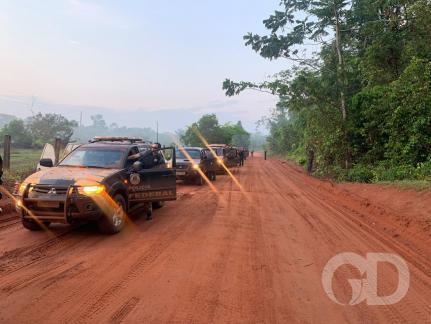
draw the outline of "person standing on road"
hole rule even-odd
[[[251,158],[253,158],[254,152],[252,149],[251,154]]]
[[[242,150],[240,150],[239,154],[240,166],[243,166],[244,164],[244,151]]]

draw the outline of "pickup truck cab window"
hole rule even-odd
[[[95,168],[120,169],[124,158],[125,151],[119,148],[105,149],[96,148],[92,147],[83,147],[75,150],[68,155],[64,160],[60,162],[59,166],[62,167],[80,167]]]

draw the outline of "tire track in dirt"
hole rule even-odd
[[[133,297],[127,301],[117,312],[115,312],[111,318],[111,322],[117,324],[121,323],[127,316],[137,305],[139,302],[139,298],[135,297]]]
[[[0,272],[3,278],[10,274],[43,261],[48,258],[57,256],[66,250],[73,248],[73,246],[79,243],[79,240],[73,237],[65,237],[79,227],[77,226],[70,226],[55,234],[56,236],[52,238],[47,237],[48,239],[37,244],[36,246],[32,245],[5,252],[0,258]]]
[[[415,288],[420,292],[415,294],[415,301],[406,300],[401,305],[393,306],[387,306],[385,309],[386,315],[391,318],[391,322],[402,322],[404,318],[405,314],[410,314],[413,310],[416,315],[424,321],[428,319],[431,313],[431,307],[427,305],[427,301],[422,296],[429,292],[431,287],[430,272],[430,267],[428,260],[424,259],[415,251],[400,244],[392,238],[378,231],[362,221],[362,219],[358,219],[347,214],[345,209],[344,209],[330,199],[323,200],[321,195],[318,194],[312,186],[307,186],[302,189],[302,196],[308,200],[308,205],[317,205],[321,211],[329,211],[331,216],[331,222],[332,228],[336,223],[340,232],[348,228],[348,232],[351,237],[355,237],[356,242],[366,242],[370,246],[369,251],[375,251],[377,246],[381,246],[377,250],[396,252],[416,268],[412,270],[410,265],[411,272],[415,273],[414,270],[418,269],[424,275],[415,274],[415,279],[422,282]],[[298,184],[298,178],[301,178],[301,184],[305,180],[296,173],[294,174],[299,177],[292,182]],[[279,165],[275,168],[280,172]],[[383,286],[388,286],[384,281]],[[421,305],[417,305],[418,299]]]
[[[91,304],[87,306],[83,305],[85,309],[77,319],[72,321],[78,323],[85,323],[98,316],[104,309],[109,308],[111,300],[115,300],[115,296],[119,294],[121,290],[126,290],[128,285],[132,283],[139,276],[150,269],[152,265],[162,253],[168,249],[170,245],[174,244],[177,238],[183,233],[186,226],[190,226],[188,219],[182,219],[179,223],[169,227],[159,234],[160,240],[151,245],[146,252],[141,254],[135,262],[131,265],[130,270],[124,277],[107,288],[105,292],[101,296],[90,298]],[[200,199],[205,199],[205,197],[212,195],[212,193],[201,190],[199,191],[195,191],[195,195],[201,194]],[[194,203],[188,200],[187,204],[190,205]],[[93,300],[97,300],[94,303]]]

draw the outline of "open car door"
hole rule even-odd
[[[68,143],[65,148],[60,158],[60,161],[70,153],[77,148],[83,144],[75,143]]]
[[[53,145],[49,143],[46,143],[44,147],[41,155],[40,160],[45,159],[51,159],[53,162],[54,164],[55,158],[55,151]],[[47,168],[48,167],[41,166],[39,162],[37,165],[36,171],[39,171]]]
[[[160,150],[161,155],[164,159],[164,163],[158,165],[148,169],[142,169],[138,171],[132,171],[130,175],[129,197],[129,203],[157,202],[160,201],[176,200],[176,172],[175,168],[176,164],[175,148],[165,148]]]

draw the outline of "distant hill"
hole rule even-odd
[[[0,113],[0,127],[1,129],[4,125],[8,124],[11,121],[15,119],[16,119],[16,117],[12,115],[4,114]]]

